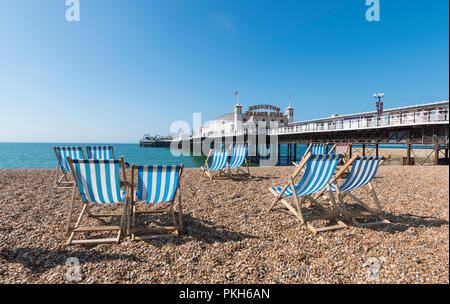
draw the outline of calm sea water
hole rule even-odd
[[[0,168],[56,168],[56,157],[53,150],[53,146],[83,146],[85,152],[85,145],[98,145],[94,144],[66,143],[67,144],[56,143],[0,143]],[[160,164],[173,165],[184,163],[185,167],[194,168],[202,166],[205,160],[201,157],[184,156],[174,157],[169,148],[147,148],[141,147],[137,144],[113,144],[116,158],[124,156],[125,162],[143,165],[143,164],[156,165]],[[307,147],[306,145],[298,145],[297,150],[297,160],[300,160]],[[281,145],[281,156],[286,155],[287,149],[286,145]],[[405,148],[399,145],[386,146],[383,147],[396,148]],[[287,163],[282,157],[280,165],[286,165]]]
[[[57,160],[52,146],[83,146],[84,153],[86,154],[85,145],[98,145],[94,144],[66,143],[64,144],[47,143],[0,143],[0,168],[56,168],[57,164]],[[168,148],[142,148],[137,144],[113,144],[115,157],[124,156],[125,161],[131,164],[147,164],[156,165],[161,164],[170,165],[174,165],[183,163],[186,167],[200,167],[204,162],[201,157],[194,157],[186,156],[174,157]]]

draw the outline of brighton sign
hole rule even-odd
[[[245,114],[247,116],[264,116],[279,117],[283,117],[283,113],[280,113],[280,109],[281,108],[270,105],[253,105],[255,106],[250,106],[248,110]],[[271,111],[273,112],[268,112],[256,111],[254,110],[266,110]]]

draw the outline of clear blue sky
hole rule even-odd
[[[235,102],[233,92],[239,88],[241,103],[246,107],[255,104],[273,104],[284,108],[292,95],[296,121],[330,116],[335,113],[346,113],[375,110],[372,93],[385,92],[385,108],[449,99],[449,4],[447,0],[420,1],[406,0],[380,0],[380,22],[367,22],[365,0],[340,1],[332,0],[309,1],[303,0],[281,1],[255,0],[188,0],[80,0],[80,22],[67,23],[65,0],[1,0],[0,5],[0,141],[91,142],[136,142],[144,133],[167,134],[171,123],[176,120],[185,120],[192,123],[192,112],[202,112],[204,122],[231,111]]]

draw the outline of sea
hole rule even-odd
[[[57,168],[57,160],[53,148],[55,146],[83,146],[84,153],[86,151],[86,146],[105,145],[100,143],[89,143],[85,144],[75,143],[0,143],[0,168]],[[169,148],[158,148],[140,147],[139,144],[128,144],[118,143],[113,145],[115,157],[119,159],[122,155],[127,163],[131,164],[142,165],[172,165],[183,164],[188,168],[198,168],[204,164],[205,158],[198,156],[188,156],[184,155],[178,156],[174,156]],[[297,145],[297,160],[301,158],[307,148],[307,145]],[[391,148],[404,148],[403,145],[380,145],[380,147]],[[281,145],[281,155],[285,155],[287,150],[287,145]],[[289,163],[282,161],[281,165],[289,165]]]

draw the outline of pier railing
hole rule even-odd
[[[378,116],[376,112],[370,112],[346,115],[336,115],[332,117],[293,123],[283,126],[271,128],[272,127],[265,128],[259,123],[252,126],[247,125],[246,127],[235,131],[232,124],[224,128],[205,130],[200,134],[196,134],[191,137],[196,138],[234,137],[248,135],[280,135],[325,132],[372,129],[406,126],[431,125],[435,125],[449,123],[449,110],[448,101],[444,101],[434,103],[391,109],[385,110],[381,116]]]
[[[397,114],[391,114],[379,116],[347,118],[331,118],[327,121],[322,120],[318,121],[311,121],[297,124],[293,126],[282,127],[268,130],[268,135],[278,135],[294,133],[320,132],[324,131],[345,130],[365,129],[403,125],[414,125],[440,123],[449,123],[449,116],[448,109],[440,110],[425,111]]]

